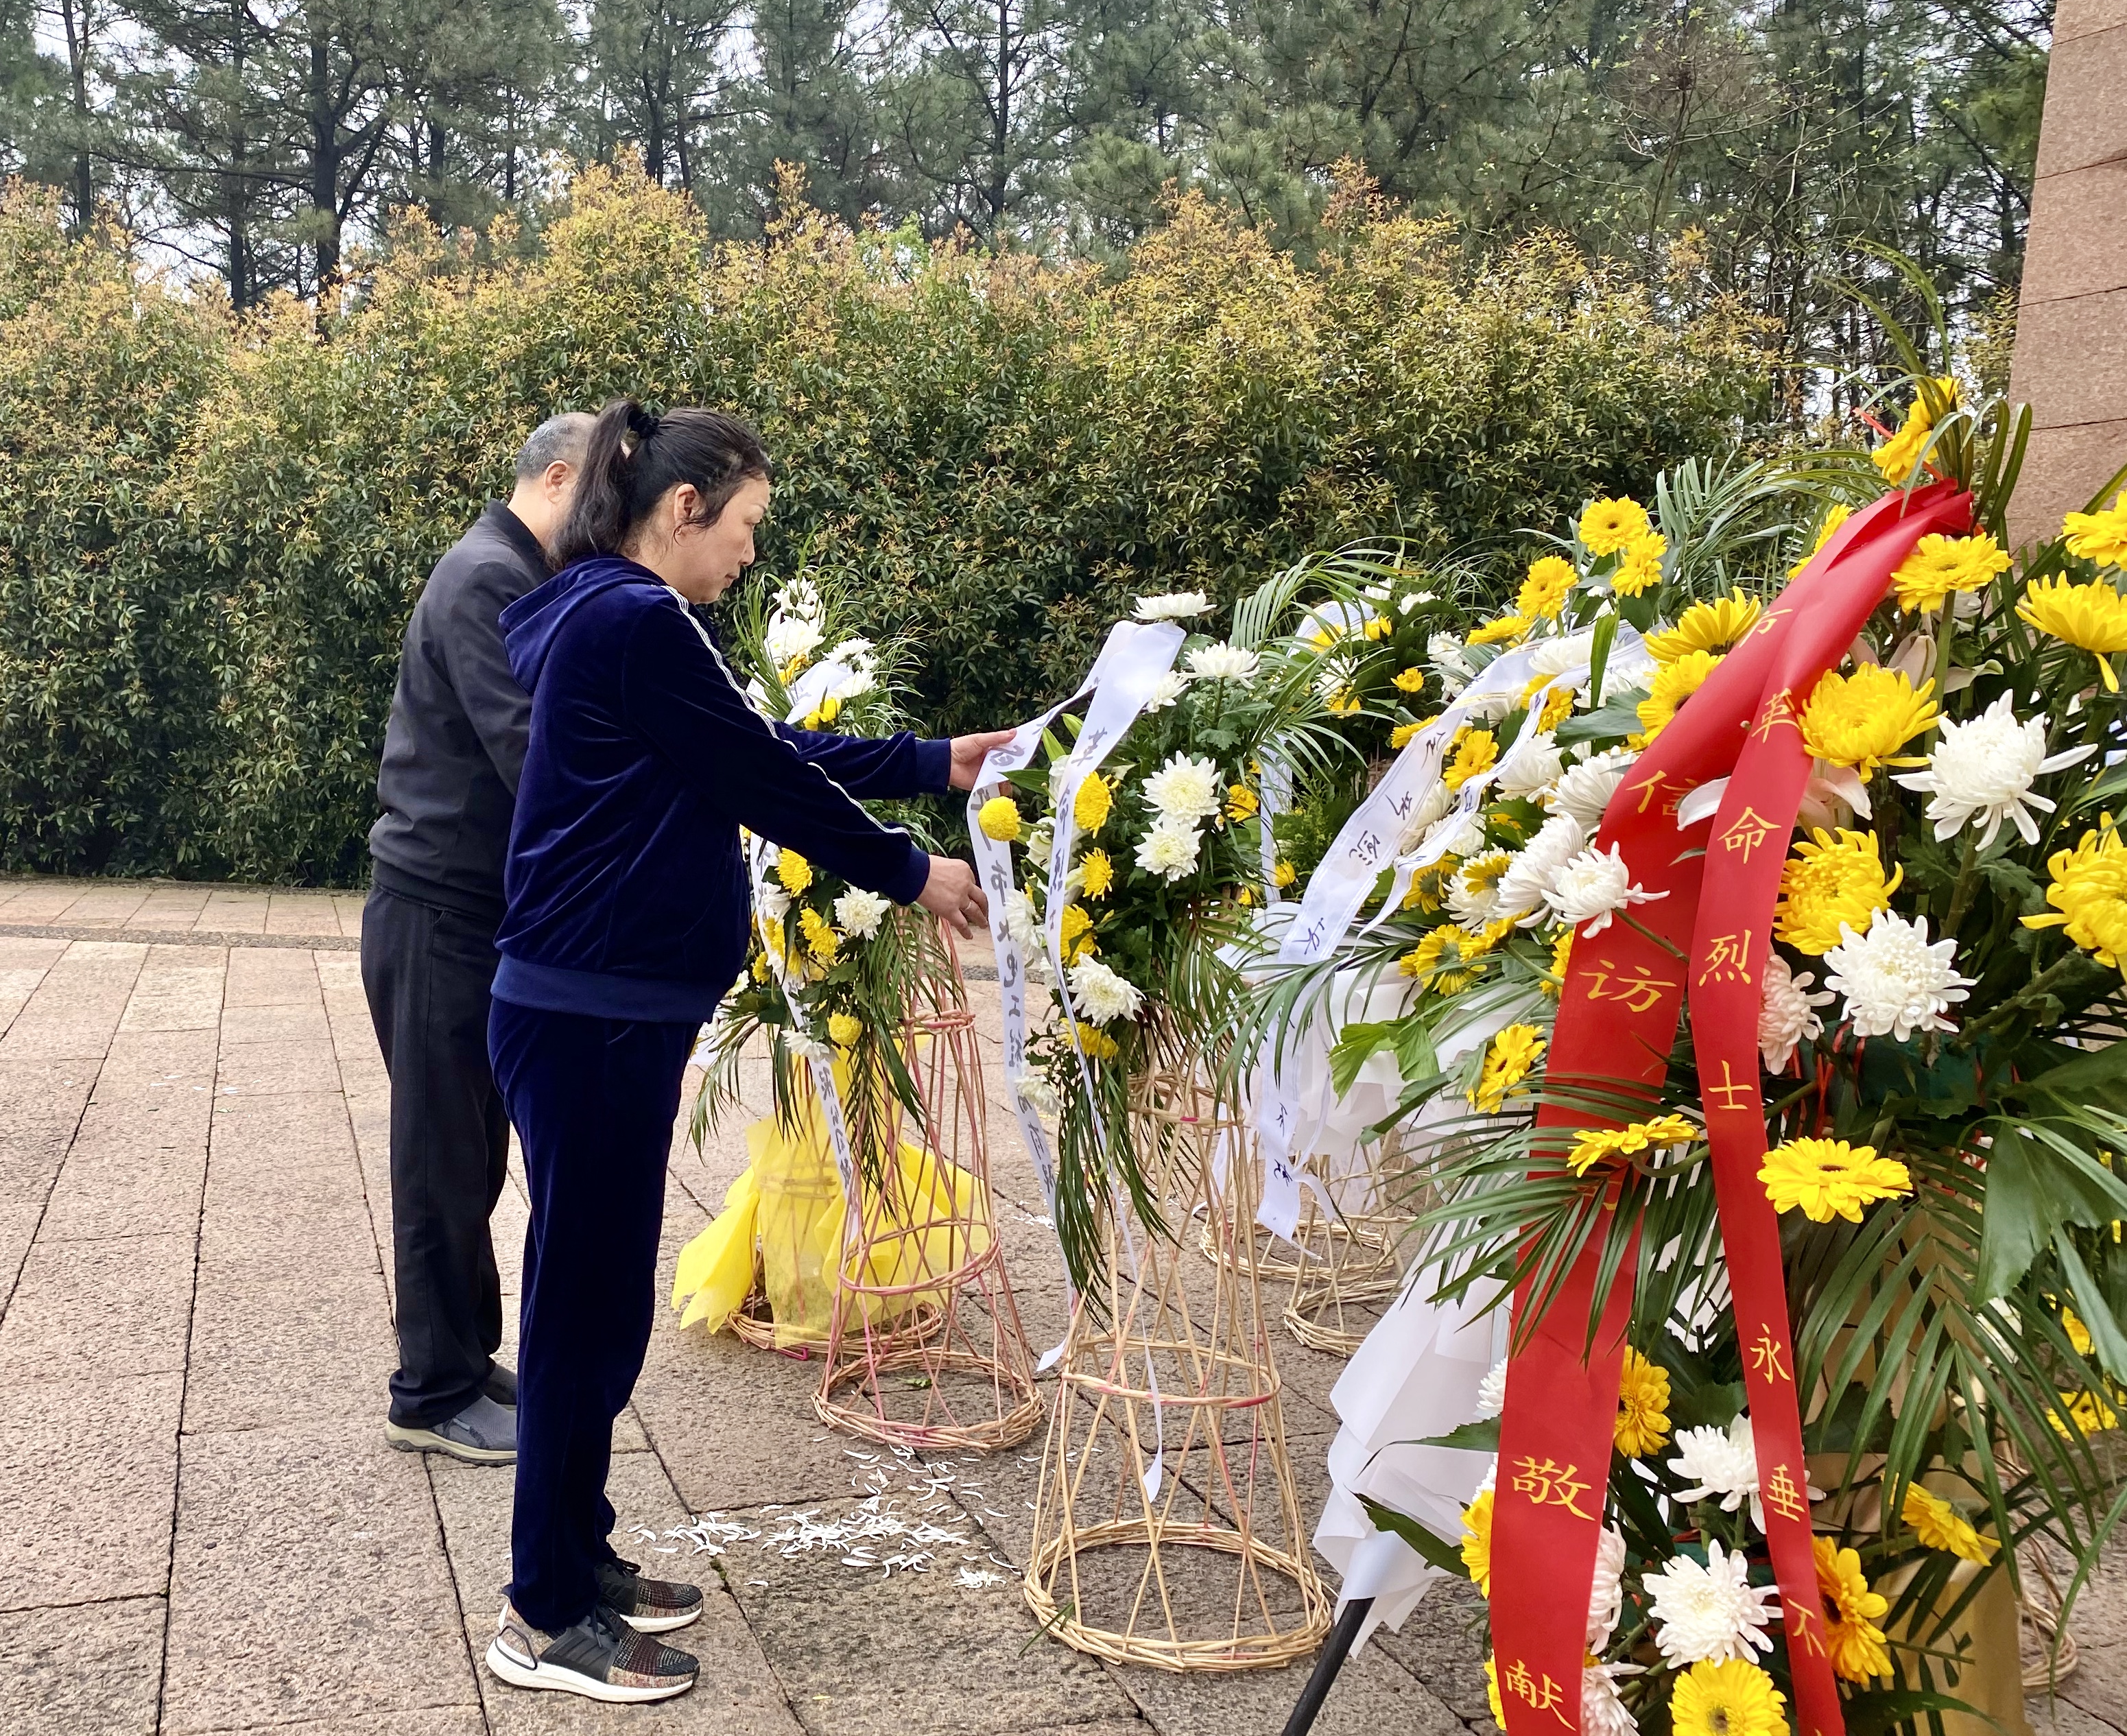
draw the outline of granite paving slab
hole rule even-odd
[[[86,1605],[18,1610],[0,1615],[0,1702],[11,1736],[154,1736],[158,1724],[165,1606],[161,1596],[125,1598]]]

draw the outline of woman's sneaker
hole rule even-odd
[[[556,1634],[533,1629],[505,1600],[500,1629],[485,1653],[488,1668],[505,1682],[525,1688],[559,1690],[611,1703],[639,1703],[670,1698],[686,1691],[696,1684],[699,1660],[633,1630],[601,1602],[585,1619]]]
[[[595,1572],[600,1601],[640,1633],[660,1633],[683,1627],[694,1621],[703,1611],[703,1593],[694,1585],[643,1578],[637,1563],[616,1559],[600,1564]]]

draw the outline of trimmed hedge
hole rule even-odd
[[[245,320],[136,269],[110,239],[65,242],[50,201],[18,188],[0,210],[0,860],[15,868],[353,884],[363,878],[375,770],[404,619],[433,560],[507,478],[515,447],[544,414],[617,394],[732,407],[762,428],[781,472],[761,556],[770,571],[804,557],[841,573],[883,634],[908,633],[920,650],[917,712],[941,731],[1017,719],[1078,674],[1102,629],[1139,591],[1202,586],[1230,597],[1308,549],[1397,531],[1441,551],[1554,520],[1596,490],[1642,488],[1665,462],[1730,443],[1763,401],[1767,371],[1747,320],[1720,305],[1687,318],[1654,307],[1641,288],[1541,238],[1473,267],[1442,225],[1361,210],[1305,268],[1206,204],[1185,200],[1118,275],[842,229],[791,199],[765,246],[711,248],[691,206],[623,171],[589,170],[534,248],[508,229],[459,243],[410,221],[322,333],[315,310],[290,300]]]

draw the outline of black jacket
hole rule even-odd
[[[385,889],[499,923],[504,906],[503,872],[514,807],[529,735],[530,700],[511,672],[498,621],[503,608],[546,582],[549,570],[539,542],[506,505],[495,501],[437,564],[408,622],[380,772],[377,796],[384,812],[371,831],[374,883]]]

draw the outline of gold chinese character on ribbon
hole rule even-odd
[[[1642,792],[1637,812],[1644,815],[1668,778],[1665,773],[1656,771],[1640,782],[1629,784],[1627,788]]]
[[[1827,1655],[1825,1641],[1817,1630],[1821,1620],[1816,1611],[1792,1605],[1788,1609],[1791,1634],[1804,1642],[1813,1656],[1822,1657]]]
[[[1500,1672],[1499,1678],[1502,1687],[1535,1710],[1549,1711],[1570,1729],[1574,1727],[1563,1711],[1564,1690],[1546,1673],[1540,1677],[1528,1669],[1523,1660],[1516,1659]]]
[[[1532,1457],[1524,1457],[1517,1461],[1518,1469],[1510,1483],[1513,1492],[1530,1497],[1533,1506],[1558,1505],[1580,1519],[1591,1521],[1595,1517],[1582,1511],[1575,1502],[1592,1486],[1589,1482],[1575,1479],[1576,1466],[1570,1464],[1561,1469],[1548,1457],[1540,1462]]]
[[[1710,1109],[1756,1114],[1760,1112],[1755,1084],[1749,1081],[1736,1081],[1732,1076],[1732,1062],[1724,1057],[1722,1062],[1722,1078],[1720,1083],[1707,1083],[1703,1086],[1702,1096]]]
[[[1793,1480],[1788,1467],[1783,1464],[1775,1467],[1771,1478],[1765,1486],[1763,1497],[1765,1504],[1786,1520],[1796,1520],[1805,1516],[1807,1510],[1806,1493]]]
[[[1779,829],[1775,823],[1755,813],[1755,809],[1748,806],[1720,838],[1729,852],[1741,851],[1746,864],[1753,853]]]
[[[1751,732],[1761,740],[1768,739],[1774,729],[1784,725],[1793,728],[1800,735],[1799,718],[1790,690],[1784,688],[1769,700]]]
[[[1783,1363],[1784,1347],[1775,1341],[1768,1326],[1761,1325],[1758,1336],[1750,1348],[1750,1365],[1768,1379],[1791,1382],[1791,1377]]]
[[[1632,965],[1630,975],[1618,973],[1614,961],[1605,958],[1596,961],[1600,967],[1594,974],[1586,998],[1592,1001],[1612,1000],[1622,1003],[1633,1013],[1644,1015],[1660,1002],[1664,992],[1680,987],[1677,981],[1655,978],[1644,963]]]
[[[1697,981],[1702,985],[1708,981],[1729,982],[1739,979],[1746,985],[1753,981],[1747,968],[1748,954],[1752,939],[1752,930],[1747,930],[1712,937],[1707,963]]]

